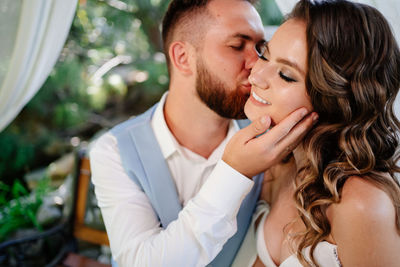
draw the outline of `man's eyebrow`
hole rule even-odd
[[[250,36],[245,34],[237,33],[232,35],[229,37],[234,38],[239,38],[251,41],[252,40],[254,39]]]
[[[301,69],[298,64],[292,61],[282,58],[278,58],[277,61],[279,63],[281,63],[289,66],[295,69],[303,75],[305,76],[306,75],[304,70]],[[267,42],[266,47],[267,53],[270,54],[268,43]]]

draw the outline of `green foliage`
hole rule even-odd
[[[15,173],[24,168],[26,162],[33,160],[34,154],[34,146],[30,142],[18,135],[12,134],[8,132],[4,132],[0,139],[0,146],[2,149],[2,153],[0,153],[0,173],[3,174],[11,175]]]
[[[276,4],[275,0],[263,0],[258,4],[257,9],[260,14],[262,20],[264,25],[280,25],[283,21],[283,17],[281,12]]]
[[[46,178],[40,181],[37,188],[31,195],[19,180],[15,180],[12,186],[7,185],[0,181],[0,242],[4,241],[9,236],[18,229],[34,227],[41,231],[43,230],[36,218],[36,214],[43,200],[43,198],[50,188],[49,183],[50,179]],[[13,200],[8,201],[6,195],[11,193]]]

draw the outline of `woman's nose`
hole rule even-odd
[[[269,88],[269,84],[267,74],[265,70],[266,69],[260,68],[259,64],[256,64],[252,70],[249,76],[249,80],[250,84],[261,89],[267,89]]]

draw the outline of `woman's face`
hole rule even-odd
[[[260,45],[257,50],[263,52],[253,68],[249,77],[249,80],[252,86],[251,94],[245,105],[244,110],[248,118],[252,121],[263,115],[270,115],[273,125],[277,124],[293,111],[301,107],[306,107],[308,111],[312,111],[312,107],[310,99],[306,92],[305,79],[307,71],[307,54],[306,29],[306,24],[302,21],[291,19],[280,26],[272,38],[264,47]]]

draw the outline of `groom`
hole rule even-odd
[[[259,193],[262,177],[248,178],[249,174],[233,168],[221,160],[226,143],[239,129],[242,123],[233,119],[244,119],[243,107],[251,88],[247,79],[257,57],[253,46],[265,38],[260,17],[249,0],[172,0],[163,21],[162,34],[170,79],[169,89],[157,104],[141,115],[117,126],[97,140],[90,154],[93,182],[109,238],[113,257],[121,266],[230,266],[245,234]],[[255,147],[259,147],[260,157],[267,158],[265,168],[276,162],[279,151],[274,151],[271,145],[279,140],[254,138],[266,130],[267,124],[264,117],[241,131],[244,154]],[[302,119],[298,111],[277,127],[284,133],[289,132],[285,138],[292,140],[299,139],[313,123],[309,117],[292,129],[295,124]],[[254,174],[264,170],[257,166],[253,167]],[[265,155],[266,151],[272,151],[271,155]]]

